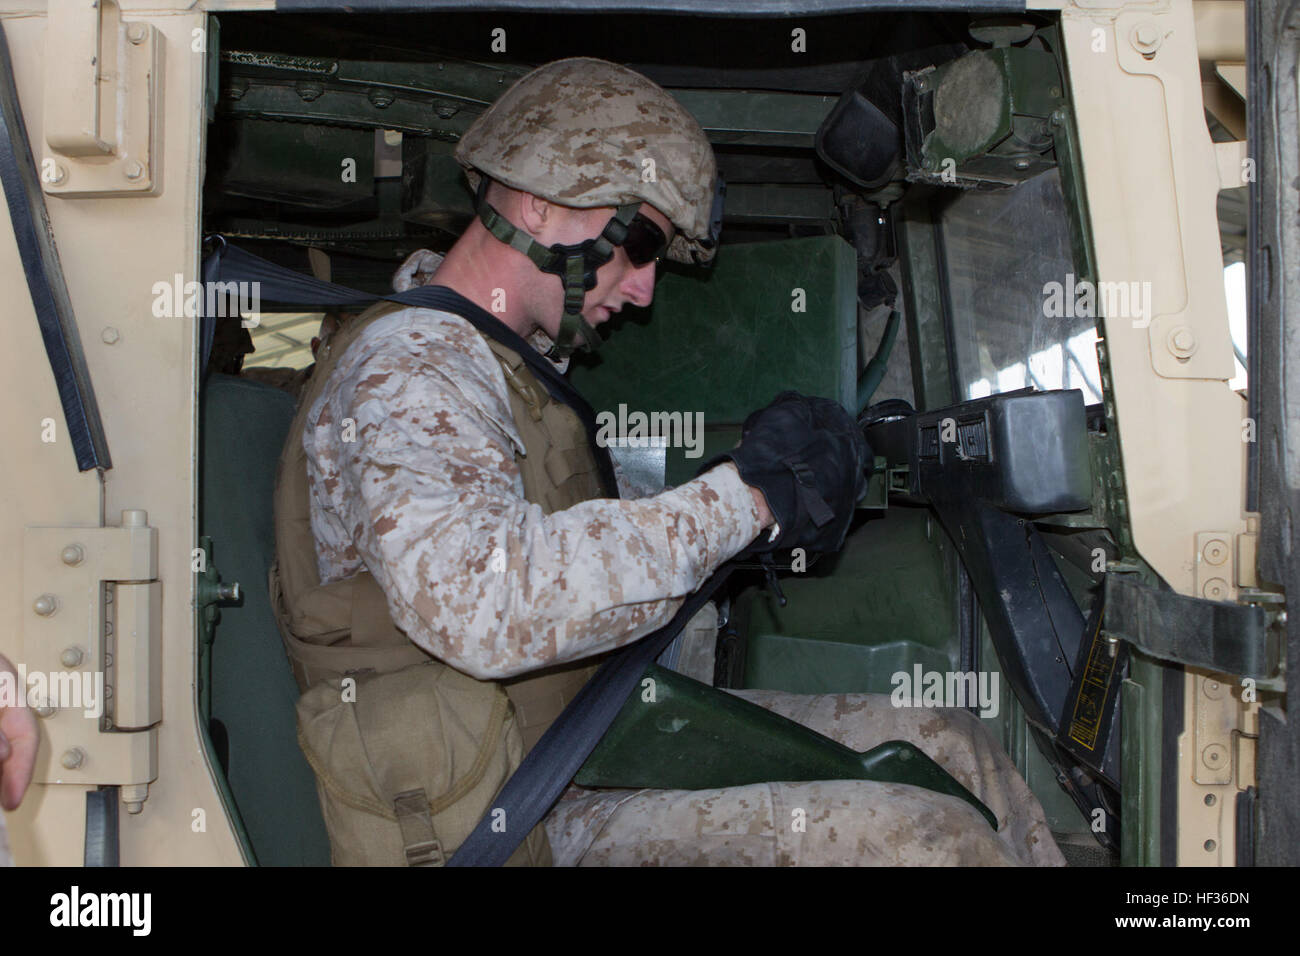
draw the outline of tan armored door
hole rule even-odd
[[[8,214],[0,231],[0,282],[7,291],[7,347],[0,351],[0,374],[9,385],[0,420],[6,453],[6,493],[0,497],[0,564],[8,595],[0,601],[0,650],[22,668],[40,711],[40,749],[34,782],[19,810],[6,817],[18,864],[79,865],[86,850],[87,795],[106,785],[117,800],[122,865],[243,863],[201,742],[195,708],[195,322],[185,287],[197,274],[207,15],[191,8],[137,15],[104,0],[95,5],[52,0],[44,7],[5,2],[0,11],[32,153],[31,193],[47,210],[67,288],[66,334],[84,354],[85,372],[72,407],[56,386],[56,368],[66,377],[69,366],[47,356]],[[103,420],[99,459],[74,451],[77,404]]]

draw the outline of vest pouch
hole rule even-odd
[[[286,577],[278,560],[271,565],[268,576],[268,593],[294,677],[301,692],[321,680],[367,670],[388,672],[431,660],[430,656],[413,643],[392,623],[380,588],[369,573],[361,572],[352,578],[317,586],[297,596],[292,602],[296,613],[289,613],[290,601],[284,590]]]
[[[523,741],[507,696],[499,684],[477,681],[433,659],[390,673],[365,673],[322,681],[303,693],[297,705],[299,745],[314,771],[334,866],[439,866],[451,856],[491,807],[493,800],[524,757]],[[506,865],[551,865],[551,855],[542,824],[537,825]],[[512,821],[497,818],[494,823],[505,829]]]

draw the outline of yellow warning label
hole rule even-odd
[[[1086,668],[1081,680],[1079,692],[1075,702],[1069,730],[1069,737],[1088,750],[1095,750],[1111,675],[1116,663],[1116,657],[1111,655],[1109,647],[1101,634],[1101,623],[1099,619],[1093,635]]]

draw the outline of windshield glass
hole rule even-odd
[[[964,192],[945,207],[940,222],[952,324],[954,357],[962,401],[1032,386],[1041,390],[1081,388],[1086,404],[1101,401],[1100,377],[1095,349],[1097,338],[1096,319],[1083,294],[1071,249],[1067,213],[1057,170],[1051,170],[1012,189]]]

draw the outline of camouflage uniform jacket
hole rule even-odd
[[[526,451],[511,416],[508,388],[498,362],[477,329],[455,313],[408,307],[375,321],[347,350],[310,413],[303,439],[308,461],[312,529],[323,584],[369,569],[386,594],[393,619],[421,648],[477,679],[500,679],[593,655],[627,644],[665,624],[687,596],[720,564],[750,543],[761,529],[752,496],[730,463],[662,494],[636,500],[596,499],[550,515],[526,500],[515,456]],[[550,341],[538,333],[533,343]]]

